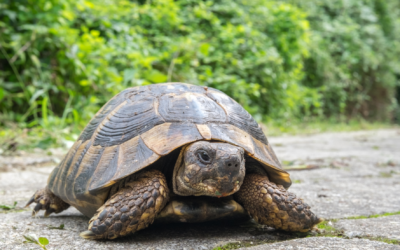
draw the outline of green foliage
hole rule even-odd
[[[319,93],[298,84],[302,77],[302,59],[307,56],[308,24],[304,12],[289,4],[263,1],[215,1],[173,0],[152,1],[80,0],[76,1],[37,0],[11,1],[0,3],[0,28],[1,32],[0,47],[0,90],[2,121],[16,121],[29,127],[62,128],[67,124],[79,124],[81,128],[109,98],[127,87],[170,81],[179,81],[211,86],[220,89],[237,100],[260,119],[268,114],[272,117],[293,116],[319,106]]]
[[[394,94],[400,78],[400,3],[396,0],[352,0],[348,1],[304,0],[249,1],[210,0],[206,1],[188,0],[131,1],[123,0],[5,0],[0,3],[0,126],[10,127],[17,123],[18,130],[28,129],[27,135],[34,133],[32,128],[45,128],[44,132],[39,131],[37,136],[43,139],[39,147],[63,143],[65,136],[67,145],[106,101],[122,90],[129,87],[169,81],[178,81],[214,87],[223,91],[234,98],[259,120],[278,123],[284,128],[290,127],[297,119],[306,124],[313,117],[321,119],[327,116],[370,117],[387,120],[397,113],[400,121],[400,110]]]
[[[393,110],[397,108],[400,98],[395,98],[396,86],[399,86],[400,72],[400,63],[398,59],[400,55],[400,2],[396,0],[357,0],[341,1],[319,0],[287,0],[287,2],[299,7],[307,12],[311,33],[309,57],[304,62],[305,76],[302,81],[303,85],[318,90],[322,97],[321,102],[323,106],[324,116],[341,114],[353,117],[360,116],[382,120],[390,120],[394,115]]]

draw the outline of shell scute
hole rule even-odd
[[[207,95],[221,106],[226,112],[229,120],[228,122],[233,125],[247,132],[255,138],[265,144],[269,144],[260,126],[248,112],[239,104],[234,100],[222,92],[211,89],[207,91]]]
[[[145,144],[140,136],[134,138],[122,144],[121,144],[119,152],[119,158],[118,162],[119,166],[117,171],[114,176],[108,182],[115,182],[119,180],[132,173],[132,171],[136,172],[145,167],[156,161],[160,156],[155,153],[149,148]],[[107,182],[106,186],[109,185]]]
[[[104,186],[112,179],[116,172],[118,168],[118,161],[119,151],[120,145],[115,145],[110,147],[106,147],[98,164],[94,173],[91,181],[89,185],[89,191],[94,190],[100,186]]]
[[[57,190],[58,192],[59,188],[57,187],[63,183],[60,179],[60,177],[64,170],[68,170],[69,167],[77,150],[81,144],[82,142],[81,140],[77,140],[73,145],[65,157],[61,162],[52,172],[49,177],[48,182],[48,186],[53,190]]]
[[[206,87],[198,86],[184,83],[180,83],[179,82],[175,83],[168,83],[160,84],[148,85],[149,89],[153,96],[160,97],[163,95],[172,93],[176,94],[189,93],[187,92],[205,94],[207,89]]]
[[[160,124],[164,123],[164,119],[157,113],[158,103],[158,99],[152,96],[147,96],[135,102],[123,102],[105,118],[94,134],[94,145],[109,146],[118,145],[127,141],[147,131]]]
[[[75,176],[74,180],[75,181],[71,183],[74,191],[72,196],[71,193],[67,193],[68,200],[73,201],[80,196],[84,195],[87,189],[88,182],[91,178],[101,158],[105,148],[98,146],[90,146],[87,152],[82,160],[81,165],[78,171]]]
[[[75,154],[70,156],[73,158],[70,164],[67,168],[60,169],[61,174],[60,172],[59,180],[61,180],[58,184],[58,189],[56,193],[52,190],[58,196],[65,201],[68,201],[68,196],[73,190],[72,185],[75,179],[75,176],[79,169],[82,161],[85,156],[86,153],[91,145],[91,141],[85,141],[78,147]]]
[[[192,123],[165,123],[141,135],[144,142],[147,146],[159,155],[165,155],[177,148],[188,143],[203,139],[203,138],[197,129],[196,125]]]
[[[180,122],[184,121],[196,123],[219,122],[226,122],[227,118],[224,110],[216,103],[205,95],[197,93],[186,92],[186,93],[177,94],[173,93],[167,94],[160,97],[159,114],[168,122]]]
[[[82,132],[78,139],[78,140],[85,141],[90,139],[95,131],[98,127],[99,125],[105,118],[111,112],[118,106],[123,102],[125,101],[125,95],[130,92],[134,91],[134,88],[130,88],[121,92],[108,101],[96,114],[91,120]]]

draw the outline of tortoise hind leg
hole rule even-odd
[[[38,211],[42,210],[46,210],[44,216],[47,217],[52,213],[59,213],[63,211],[69,207],[70,205],[62,200],[51,192],[48,188],[49,187],[46,187],[35,192],[35,193],[27,203],[25,207],[27,207],[31,204],[33,203],[37,203],[32,212],[32,216],[36,215]]]
[[[235,195],[235,197],[239,203],[241,203],[255,221],[262,224],[287,231],[296,231],[305,232],[310,230],[317,224],[324,221],[311,212],[310,207],[300,199],[297,199],[295,194],[286,191],[282,186],[278,186],[273,183],[269,182],[268,177],[256,174],[249,174],[245,179],[240,189]]]
[[[126,183],[124,188],[121,189],[107,200],[103,206],[98,209],[96,213],[89,222],[88,231],[82,232],[80,236],[87,239],[112,239],[136,232],[149,226],[157,215],[164,207],[168,201],[169,197],[169,191],[165,177],[160,171],[152,170],[139,174],[136,180]]]

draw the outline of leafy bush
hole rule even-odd
[[[20,127],[40,127],[52,130],[74,124],[81,129],[104,103],[115,94],[128,87],[170,81],[178,81],[210,86],[220,89],[238,101],[259,120],[282,120],[286,126],[295,118],[321,117],[343,115],[350,117],[362,116],[390,120],[394,109],[400,114],[395,96],[400,76],[398,59],[400,55],[400,3],[396,0],[358,0],[340,1],[318,0],[278,0],[274,1],[252,0],[210,0],[206,1],[188,0],[131,1],[121,0],[5,0],[0,3],[0,125],[7,125],[9,121],[18,122]],[[49,134],[46,140],[51,143],[53,136]]]
[[[84,0],[31,0],[15,1],[9,0],[0,4],[1,51],[0,56],[0,105],[3,121],[13,120],[24,124],[28,122],[28,127],[39,125],[45,127],[64,126],[71,123],[85,125],[101,105],[105,103],[111,96],[128,87],[170,81],[178,81],[211,86],[220,89],[237,100],[260,119],[269,116],[273,118],[285,116],[289,117],[310,111],[312,107],[318,107],[319,96],[317,91],[298,84],[303,77],[302,60],[307,56],[308,24],[304,12],[289,4],[257,0],[251,1],[220,1],[170,0],[150,1]]]
[[[399,86],[400,66],[400,2],[396,0],[357,0],[341,1],[319,0],[289,0],[283,1],[297,6],[307,12],[311,32],[310,55],[304,62],[305,77],[302,82],[304,86],[317,89],[322,97],[321,102],[323,106],[324,116],[342,114],[350,117],[359,116],[381,120],[392,120],[393,111],[398,105],[400,98],[396,99],[396,86]]]

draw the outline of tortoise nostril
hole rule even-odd
[[[230,168],[231,164],[231,163],[229,163],[228,165]]]
[[[239,166],[237,165],[239,164],[235,164],[235,167]]]

